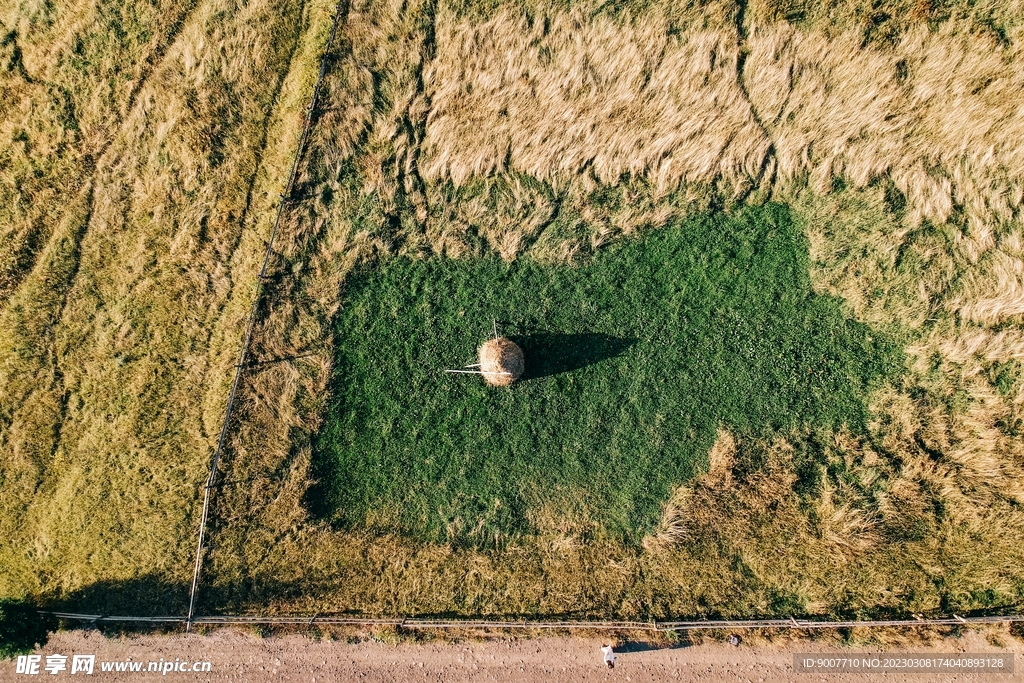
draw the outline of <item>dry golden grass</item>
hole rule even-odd
[[[754,29],[748,40],[750,55],[744,68],[753,107],[770,132],[777,156],[780,181],[787,182],[809,174],[811,187],[821,193],[829,191],[835,177],[861,189],[885,177],[905,198],[908,225],[918,225],[922,219],[945,224],[956,210],[964,227],[959,246],[972,261],[996,244],[1002,226],[1018,218],[1023,197],[1024,149],[1016,142],[1024,131],[1024,116],[1016,102],[1024,81],[1019,44],[1002,47],[994,36],[961,33],[957,24],[946,24],[935,32],[922,25],[904,34],[898,44],[886,49],[860,49],[861,37],[854,33],[834,37],[802,32],[784,24]]]
[[[136,7],[110,2],[49,3],[30,7],[6,2],[0,9],[0,61],[7,67],[0,71],[0,155],[3,171],[0,175],[0,238],[6,246],[0,257],[0,302],[4,301],[28,273],[64,214],[63,201],[81,191],[153,66],[174,39],[194,2],[168,2]]]
[[[717,29],[669,35],[669,20],[654,10],[629,21],[604,16],[591,20],[585,10],[529,18],[507,11],[481,24],[461,20],[441,9],[436,22],[437,54],[424,73],[424,93],[431,103],[420,171],[429,182],[449,178],[458,186],[472,177],[512,170],[550,181],[590,173],[602,183],[615,184],[626,174],[649,176],[659,189],[685,182],[708,183],[722,177],[738,186],[752,184],[758,177],[769,142],[755,120],[737,80],[737,30],[724,21]]]
[[[79,167],[42,173],[55,195],[42,190],[32,200],[56,218],[38,218],[32,262],[6,280],[14,288],[0,311],[5,331],[0,352],[0,432],[3,496],[0,593],[58,594],[94,584],[157,574],[168,582],[185,579],[194,540],[197,493],[218,429],[239,339],[237,332],[251,301],[262,244],[296,137],[333,5],[324,3],[301,6],[256,1],[245,6],[210,2],[175,5],[135,17],[140,26],[116,25],[149,37],[137,54],[110,40],[111,8],[69,4],[50,7],[53,32],[23,51],[29,80],[57,91],[66,83],[78,121],[76,143],[65,160]],[[19,36],[31,28],[31,18],[21,16]],[[94,61],[75,61],[84,50]]]

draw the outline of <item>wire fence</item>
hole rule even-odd
[[[212,458],[208,477],[205,484],[192,583],[190,588],[188,614],[185,620],[187,628],[193,623],[201,573],[206,532],[211,500],[219,463],[222,456],[235,401],[248,355],[262,297],[263,288],[275,241],[288,200],[292,195],[298,170],[306,145],[313,116],[317,106],[324,77],[326,73],[332,48],[334,44],[341,16],[347,0],[338,0],[330,33],[321,61],[320,69],[306,113],[302,130],[286,183],[267,244],[261,269],[257,277],[256,292],[247,320],[241,348],[216,448]]]
[[[551,621],[509,620],[392,618],[359,618],[324,615],[300,616],[159,616],[145,617],[49,612],[54,616],[61,619],[90,622],[171,624],[196,625],[264,625],[269,626],[302,625],[306,626],[323,625],[364,627],[387,627],[418,630],[471,630],[476,629],[499,630],[560,630],[669,632],[707,630],[799,629],[806,630],[818,629],[960,626],[1024,622],[1024,614],[989,616],[958,616],[901,620],[864,620],[824,621],[795,619],[656,621]]]

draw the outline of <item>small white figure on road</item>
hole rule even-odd
[[[609,669],[613,669],[615,664],[616,656],[611,645],[607,644],[602,646],[602,651],[604,654],[604,661]]]

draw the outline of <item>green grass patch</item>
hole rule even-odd
[[[783,206],[771,205],[732,216],[716,215],[683,221],[639,239],[610,246],[582,265],[551,265],[524,258],[510,264],[494,258],[468,260],[395,258],[351,277],[337,323],[338,349],[329,410],[316,449],[317,484],[308,501],[317,513],[344,528],[367,526],[430,540],[483,543],[533,531],[540,514],[586,517],[593,533],[635,541],[651,528],[670,489],[701,471],[719,425],[753,437],[804,427],[863,429],[865,393],[873,383],[901,368],[898,346],[844,315],[839,300],[814,294],[809,278],[807,240]],[[510,388],[487,388],[479,376],[443,373],[475,361],[476,346],[489,336],[493,321],[525,350],[527,375]]]

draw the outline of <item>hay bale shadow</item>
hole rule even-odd
[[[539,332],[530,334],[510,337],[522,350],[525,357],[525,372],[520,381],[527,381],[554,376],[584,368],[621,355],[639,340],[628,337],[621,338],[601,333],[586,333],[568,334]]]

